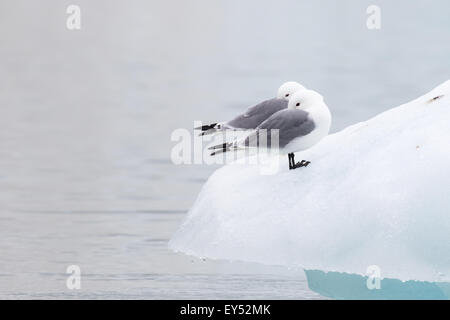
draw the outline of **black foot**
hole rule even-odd
[[[311,163],[310,161],[302,160],[301,162],[298,162],[291,168],[294,169],[302,167],[306,167]]]
[[[304,160],[303,160],[300,162],[295,163],[295,161],[294,157],[295,157],[294,153],[290,153],[288,154],[289,164],[289,169],[291,170],[302,167],[306,167],[312,162]]]

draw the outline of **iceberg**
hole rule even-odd
[[[372,279],[360,275],[334,272],[325,272],[318,270],[305,270],[309,288],[313,291],[327,297],[338,299],[351,299],[378,300],[382,299],[411,300],[446,300],[450,298],[450,282],[432,282],[411,280],[403,281],[396,279],[385,278],[381,280],[379,290],[369,289],[367,285],[367,281]]]
[[[369,267],[376,266],[380,272],[380,278],[395,282],[443,284],[450,282],[450,80],[420,98],[382,113],[367,121],[356,124],[329,136],[312,148],[296,154],[296,158],[312,161],[308,167],[289,171],[286,156],[277,158],[278,167],[274,174],[262,174],[257,165],[238,160],[215,171],[205,184],[196,201],[169,243],[169,249],[204,258],[248,261],[310,270],[308,278],[315,277],[315,285],[340,274],[354,275],[363,279]]]

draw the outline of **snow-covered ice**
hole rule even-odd
[[[238,161],[220,168],[208,180],[179,230],[174,235],[169,244],[171,249],[193,255],[217,259],[238,260],[288,266],[297,266],[310,270],[331,271],[365,275],[368,267],[374,265],[379,266],[382,278],[446,282],[450,282],[450,80],[427,94],[411,102],[389,110],[365,122],[359,123],[327,137],[311,149],[296,154],[296,158],[312,161],[308,167],[289,171],[285,157],[280,157],[278,172],[272,175],[262,175],[257,166]]]

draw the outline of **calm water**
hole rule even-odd
[[[182,220],[206,179],[216,167],[197,165],[174,166],[170,161],[171,133],[175,128],[191,128],[194,120],[224,120],[256,101],[273,96],[281,82],[296,80],[323,93],[334,117],[333,132],[421,95],[449,78],[450,31],[448,17],[449,1],[377,1],[382,11],[382,29],[370,32],[366,27],[366,8],[372,1],[280,1],[265,4],[260,1],[177,1],[77,1],[82,13],[82,28],[78,31],[66,30],[66,7],[72,2],[0,0],[0,298],[321,298],[308,289],[303,271],[245,263],[204,260],[167,251],[167,242]],[[82,272],[82,290],[74,291],[66,289],[66,267],[73,264],[80,265]]]

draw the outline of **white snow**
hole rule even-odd
[[[278,173],[264,176],[256,165],[244,164],[240,161],[222,167],[209,178],[182,225],[170,241],[169,248],[196,256],[218,259],[238,260],[288,266],[298,266],[312,270],[335,271],[365,275],[368,266],[377,265],[381,271],[381,277],[405,280],[450,281],[450,80],[429,93],[411,102],[389,110],[365,122],[359,123],[327,137],[312,149],[296,154],[296,161],[303,159],[312,161],[308,167],[289,171],[287,156],[280,157]]]

